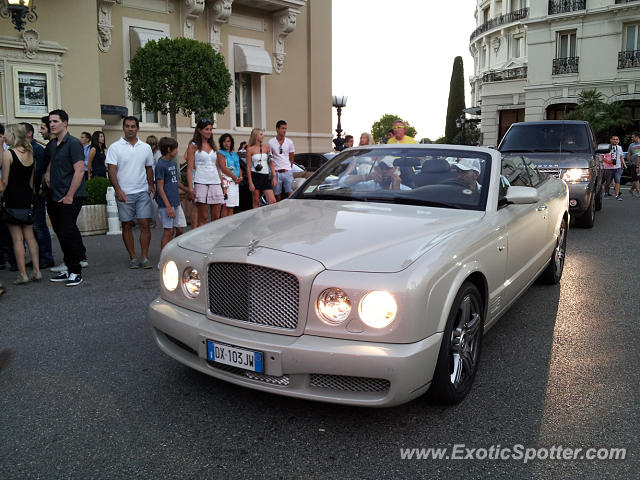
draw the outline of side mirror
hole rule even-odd
[[[603,143],[605,144],[598,144],[596,151],[596,153],[601,154],[606,154],[611,152],[610,144]]]
[[[534,187],[516,186],[510,186],[507,191],[505,198],[505,202],[512,204],[530,204],[537,203],[539,199],[538,191]]]

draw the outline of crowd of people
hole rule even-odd
[[[287,124],[283,119],[276,123],[276,136],[265,142],[263,129],[253,128],[248,143],[242,141],[236,153],[234,137],[224,132],[215,144],[212,120],[199,119],[184,155],[186,166],[186,185],[181,178],[178,155],[179,145],[174,138],[149,136],[143,141],[138,137],[139,121],[135,116],[124,117],[122,125],[123,136],[107,147],[103,131],[82,132],[79,139],[68,133],[69,118],[65,110],[54,110],[41,119],[40,131],[44,142],[34,140],[34,128],[29,122],[0,128],[0,144],[4,146],[0,167],[0,191],[3,195],[0,222],[0,269],[8,268],[19,273],[15,285],[24,285],[42,280],[42,270],[50,268],[53,274],[50,280],[72,287],[83,283],[82,269],[88,267],[86,251],[76,222],[86,195],[86,181],[96,177],[107,177],[114,188],[123,241],[129,257],[128,268],[153,269],[149,256],[152,224],[162,226],[161,248],[184,231],[187,223],[181,200],[181,194],[189,203],[192,229],[233,214],[240,201],[239,185],[246,179],[254,208],[259,206],[261,194],[271,204],[292,194],[294,143],[286,137]],[[47,212],[63,253],[63,263],[55,267],[50,233],[46,221]],[[136,221],[140,230],[138,256],[133,233]],[[246,158],[246,174],[242,171],[239,153]],[[0,296],[5,292],[5,286],[0,283]],[[26,262],[28,250],[30,261]]]

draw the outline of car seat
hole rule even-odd
[[[414,183],[416,188],[428,185],[437,184],[449,179],[454,178],[454,176],[451,171],[451,167],[448,161],[443,158],[437,158],[432,160],[428,160],[423,163],[420,173],[414,176]]]

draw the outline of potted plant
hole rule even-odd
[[[108,179],[103,177],[94,177],[86,181],[86,197],[80,213],[77,219],[77,225],[82,236],[105,234],[108,229],[106,202],[106,194],[107,188],[111,185]]]

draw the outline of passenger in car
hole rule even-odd
[[[474,158],[460,158],[453,166],[457,173],[457,180],[466,185],[475,193],[479,193],[481,189],[481,185],[477,181],[481,172],[480,162]]]
[[[394,161],[392,157],[385,157],[379,160],[369,174],[342,176],[340,182],[346,186],[355,185],[355,190],[412,190],[409,186],[403,184],[401,178],[393,164]]]

